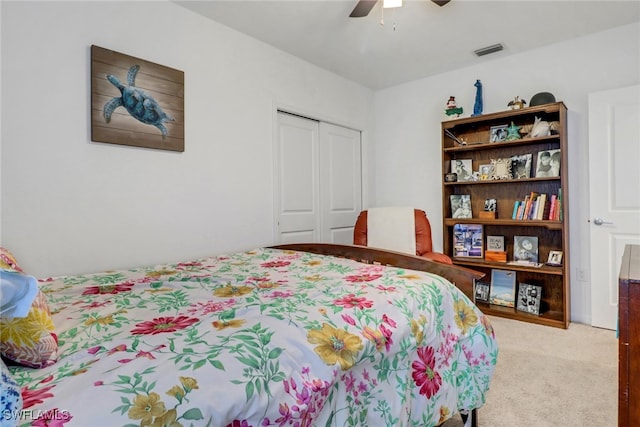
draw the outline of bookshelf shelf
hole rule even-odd
[[[442,123],[442,141],[443,243],[444,253],[452,257],[454,263],[486,273],[485,280],[490,280],[492,270],[510,270],[516,274],[515,297],[518,293],[518,284],[523,283],[541,286],[542,295],[539,315],[531,314],[517,309],[478,301],[477,306],[487,314],[567,329],[570,321],[569,260],[568,188],[567,155],[567,109],[561,101],[551,104],[446,121]],[[488,261],[483,258],[454,257],[454,231],[456,224],[481,224],[486,252],[486,236],[504,236],[504,249],[507,255],[507,262]],[[530,172],[519,179],[504,175],[499,179],[478,179],[477,175],[470,180],[445,182],[444,175],[454,171],[451,164],[463,159],[471,168],[471,172],[479,172],[480,166],[522,157],[530,159]],[[537,119],[553,124],[550,136],[524,137],[511,141],[490,142],[493,129],[498,126],[513,125],[529,129]],[[535,237],[538,243],[537,254],[539,266],[509,264],[514,258],[514,236],[526,236]],[[560,170],[557,176],[536,177],[536,164],[544,151],[554,152],[560,150]],[[455,218],[451,200],[457,201],[461,195],[470,195],[471,217]],[[521,216],[538,219],[517,219],[516,202],[527,203],[530,198],[534,202],[538,199],[539,211],[531,202],[529,213]],[[478,218],[484,209],[486,200],[496,199],[497,212],[495,218]],[[545,264],[551,251],[562,251],[562,266],[550,266]],[[558,208],[561,214],[550,218],[550,206],[551,196],[562,199]],[[460,145],[455,139],[467,141],[465,145]]]

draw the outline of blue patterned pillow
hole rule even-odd
[[[23,406],[23,402],[20,388],[14,379],[3,361],[0,360],[0,427],[13,427],[18,424],[19,416]]]

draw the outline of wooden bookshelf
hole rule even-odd
[[[443,244],[444,252],[452,258],[454,263],[483,272],[490,278],[492,269],[510,270],[516,272],[516,299],[520,282],[542,286],[542,293],[540,315],[535,315],[509,307],[477,302],[478,307],[487,314],[567,329],[570,321],[569,258],[568,188],[567,153],[567,110],[563,102],[458,119],[442,122],[442,142]],[[483,224],[483,240],[488,235],[504,236],[508,262],[513,260],[514,236],[535,236],[538,240],[538,261],[543,266],[516,265],[507,263],[486,261],[482,258],[455,257],[453,243],[453,231],[456,224]],[[490,164],[492,160],[505,159],[532,154],[529,177],[513,178],[445,182],[444,175],[451,172],[451,162],[458,160],[471,160],[473,172],[478,171],[481,165]],[[562,217],[549,219],[547,214],[541,219],[513,219],[514,204],[532,194],[546,194],[548,203],[552,195],[561,194]],[[491,142],[491,128],[503,125],[523,127],[533,125],[536,118],[553,124],[551,136],[524,137],[520,139]],[[559,149],[561,154],[559,175],[550,177],[536,177],[537,158],[540,152]],[[450,195],[470,195],[472,218],[453,218]],[[497,199],[497,213],[495,218],[479,218],[487,199]],[[551,251],[562,251],[562,266],[544,265]],[[463,145],[448,135],[464,141]]]

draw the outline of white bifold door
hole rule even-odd
[[[359,131],[282,112],[278,112],[277,134],[274,145],[274,174],[276,234],[277,243],[319,242],[349,244],[353,243],[353,229],[358,215],[362,208],[361,136]]]

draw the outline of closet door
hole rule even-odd
[[[334,125],[279,112],[278,116],[277,133],[274,150],[274,200],[276,223],[276,243],[322,242],[351,244],[353,240],[353,228],[362,206],[361,197],[361,151],[360,132]]]
[[[359,131],[325,123],[320,121],[320,198],[321,220],[321,241],[328,243],[353,244],[353,231],[356,220],[362,208],[361,137]]]
[[[276,225],[276,243],[283,243],[318,242],[320,238],[319,179],[319,154],[318,150],[319,132],[319,122],[284,113],[278,112],[278,133],[274,149],[274,157],[275,161],[274,170],[275,181],[274,186]]]

